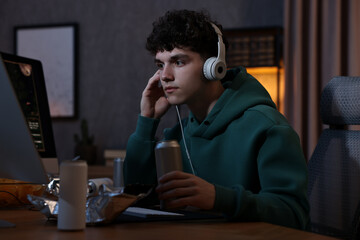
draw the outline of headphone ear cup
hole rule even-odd
[[[212,66],[213,73],[215,77],[216,80],[220,80],[224,78],[226,74],[226,65],[223,61],[218,59]]]
[[[208,80],[220,80],[225,77],[226,71],[226,65],[223,61],[219,60],[215,57],[210,57],[212,58],[209,58],[205,61],[203,69],[204,75]]]
[[[206,79],[211,80],[217,80],[214,77],[212,67],[216,61],[216,57],[210,57],[212,58],[208,58],[205,62],[203,68],[203,72]]]

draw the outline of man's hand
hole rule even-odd
[[[165,200],[167,208],[180,208],[188,206],[196,207],[202,209],[208,210],[213,209],[215,200],[215,189],[214,185],[209,183],[202,179],[192,174],[187,173],[179,171],[172,171],[162,176],[159,180],[159,184],[156,190],[158,194],[160,200]]]
[[[167,111],[170,107],[171,106],[167,99],[163,90],[162,87],[159,87],[160,76],[159,71],[157,71],[152,78],[150,78],[147,85],[142,94],[142,97],[140,105],[141,115],[147,117],[160,119]]]

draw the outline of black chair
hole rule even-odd
[[[327,84],[322,93],[320,104],[320,112],[323,123],[329,125],[330,128],[324,129],[319,139],[318,143],[308,164],[309,175],[308,194],[310,205],[311,231],[344,239],[360,239],[360,140],[360,130],[348,130],[356,127],[352,125],[360,125],[360,77],[335,77]]]

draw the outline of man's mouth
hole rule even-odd
[[[177,87],[165,87],[165,92],[168,93],[172,93],[177,90]]]

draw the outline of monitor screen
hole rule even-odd
[[[42,158],[56,158],[56,153],[49,108],[43,71],[41,61],[4,53],[0,53],[5,67],[20,105],[32,137],[36,148]]]

